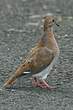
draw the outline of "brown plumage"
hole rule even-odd
[[[51,16],[48,16],[44,17],[44,33],[40,40],[36,45],[35,47],[31,49],[26,58],[24,63],[19,66],[14,75],[13,75],[5,82],[4,87],[6,87],[10,86],[14,83],[16,79],[24,74],[29,74],[25,72],[31,70],[31,73],[29,73],[32,78],[32,82],[33,86],[38,87],[44,88],[48,88],[51,89],[52,87],[47,84],[45,80],[47,77],[52,67],[56,60],[59,55],[59,49],[58,45],[54,36],[53,29],[53,24],[55,23],[54,19],[55,18]]]

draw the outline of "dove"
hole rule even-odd
[[[32,86],[35,87],[39,87],[45,89],[50,89],[54,88],[54,87],[48,84],[46,80],[51,71],[51,70],[57,61],[58,58],[60,53],[60,50],[57,42],[55,36],[53,29],[53,25],[56,24],[58,26],[59,26],[56,22],[56,21],[53,16],[47,16],[43,17],[44,21],[43,26],[43,34],[39,41],[36,44],[28,53],[26,58],[25,58],[24,62],[20,64],[13,75],[4,83],[3,87],[8,87],[9,85],[9,87],[13,85],[18,78],[24,75],[28,75],[32,82]]]

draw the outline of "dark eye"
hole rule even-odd
[[[51,21],[54,22],[54,19]]]

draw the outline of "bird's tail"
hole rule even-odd
[[[26,62],[26,63],[20,65],[17,69],[14,75],[13,75],[7,80],[3,86],[4,87],[9,87],[14,84],[15,80],[19,77],[23,75],[25,75],[29,72],[25,72],[31,68],[31,63],[30,62]]]

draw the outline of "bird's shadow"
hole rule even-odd
[[[49,93],[58,91],[58,88],[52,90],[39,88],[40,87],[32,87],[32,85],[26,85],[24,86],[19,87],[17,86],[13,86],[9,88],[6,88],[6,90],[11,92],[24,91],[35,93],[41,94],[43,93],[47,93],[51,94]]]
[[[40,95],[41,91],[44,92],[48,91],[43,89],[42,89],[38,87],[34,87],[26,85],[27,86],[20,86],[22,87],[13,86],[8,88],[4,88],[8,91],[14,92],[19,91],[27,91],[28,92],[29,91],[37,93],[39,93]]]

